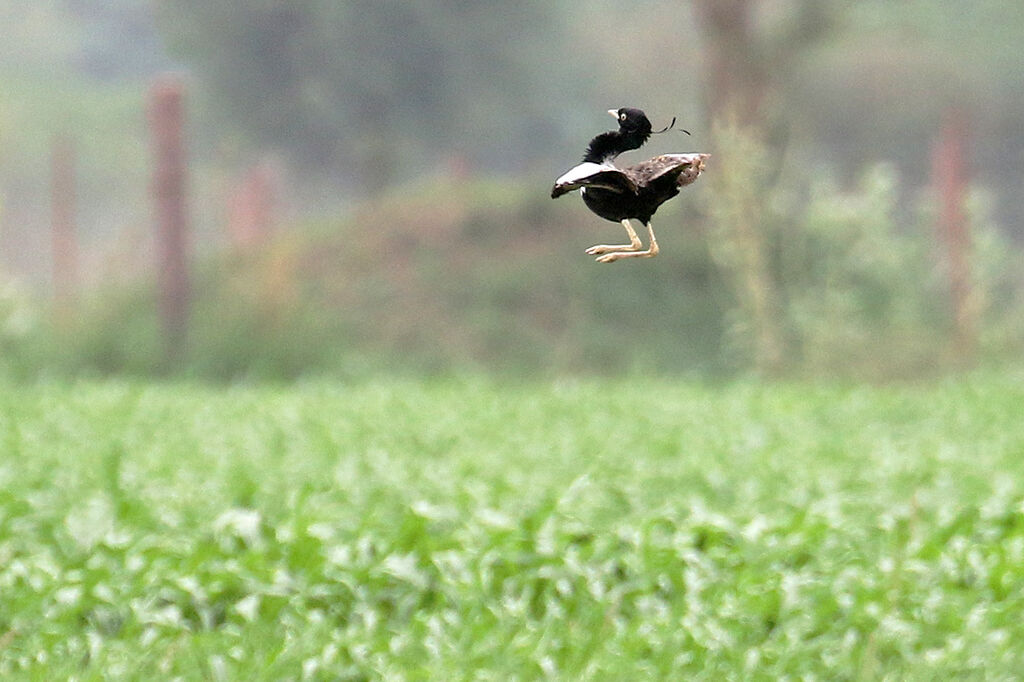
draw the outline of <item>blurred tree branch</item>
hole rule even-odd
[[[780,283],[770,266],[771,234],[769,229],[770,195],[779,175],[789,130],[779,102],[778,86],[800,54],[826,34],[835,17],[831,3],[800,0],[791,5],[788,21],[769,28],[760,23],[758,13],[764,0],[693,0],[696,20],[704,35],[706,66],[705,103],[714,133],[718,166],[709,178],[716,200],[710,212],[714,228],[712,252],[732,283],[738,302],[738,327],[752,338],[753,363],[762,374],[774,374],[782,368],[785,351],[779,299]]]

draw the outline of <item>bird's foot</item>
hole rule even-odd
[[[630,258],[648,258],[656,256],[659,252],[656,246],[650,249],[642,251],[621,251],[613,252],[602,255],[595,259],[597,263],[611,263],[621,259]]]
[[[629,225],[628,220],[623,220],[623,224],[631,239],[631,244],[627,246],[615,247],[616,246],[599,245],[587,249],[587,253],[593,255],[602,254],[595,260],[600,263],[610,263],[625,258],[647,258],[656,256],[659,252],[659,247],[649,221],[646,223],[650,239],[650,244],[648,250],[640,250],[641,242]]]
[[[640,242],[635,244],[617,245],[597,245],[590,247],[585,250],[585,253],[589,255],[597,255],[615,252],[627,252],[639,250],[641,246]]]

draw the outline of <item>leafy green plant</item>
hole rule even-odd
[[[722,125],[718,130],[720,172],[714,164],[708,174],[709,251],[735,294],[727,314],[731,341],[747,365],[768,374],[782,370],[814,375],[833,374],[872,379],[929,375],[957,366],[961,361],[949,353],[950,321],[948,285],[942,263],[945,256],[934,237],[934,217],[928,210],[910,211],[901,208],[899,177],[892,165],[878,164],[867,168],[854,188],[842,189],[824,173],[800,190],[800,180],[772,183],[766,179],[779,171],[782,160],[773,156],[754,131]],[[971,240],[971,299],[979,324],[983,358],[1013,357],[1024,341],[1019,322],[1022,291],[1020,278],[1007,261],[1021,258],[1019,248],[1006,240],[994,225],[982,194],[977,191],[969,207]]]
[[[0,672],[5,679],[99,678],[336,679],[635,679],[1012,677],[1020,666],[1024,485],[1021,375],[1005,373],[923,385],[880,388],[742,382],[716,388],[657,380],[501,383],[477,378],[426,382],[306,383],[295,388],[92,382],[0,385]]]
[[[904,228],[897,220],[897,177],[892,169],[883,165],[869,170],[854,191],[841,192],[824,180],[813,186],[802,230],[792,236],[788,246],[797,252],[789,256],[790,278],[787,282],[787,307],[803,364],[812,372],[843,370],[863,376],[915,375],[942,365],[944,318],[944,297],[927,226],[920,222]]]

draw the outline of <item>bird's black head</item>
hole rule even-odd
[[[588,162],[601,163],[606,163],[623,152],[640,148],[648,139],[652,133],[652,125],[642,110],[631,108],[621,108],[607,111],[619,121],[619,129],[601,134],[591,140],[583,160]]]
[[[642,110],[634,108],[621,108],[617,110],[609,110],[608,113],[615,117],[619,123],[619,133],[626,135],[642,136],[645,140],[652,133],[652,124]]]

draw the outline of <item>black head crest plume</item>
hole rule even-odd
[[[674,115],[669,125],[662,129],[658,131],[653,131],[652,134],[658,134],[666,132],[672,129],[676,122],[676,118]],[[690,136],[690,131],[683,129],[679,129],[679,132],[682,132]]]

